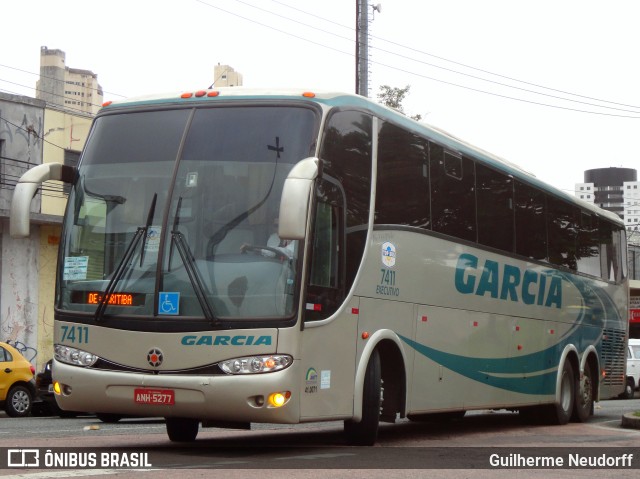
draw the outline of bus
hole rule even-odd
[[[328,92],[220,88],[106,103],[96,116],[78,165],[41,164],[26,172],[15,189],[11,210],[11,235],[29,236],[29,203],[44,181],[55,180],[71,184],[60,243],[56,285],[53,372],[57,402],[64,411],[88,410],[111,416],[164,417],[170,441],[194,441],[201,427],[250,427],[250,423],[300,423],[343,420],[346,442],[366,446],[376,443],[380,422],[460,417],[471,410],[514,410],[525,418],[558,424],[589,419],[597,401],[624,392],[628,312],[625,231],[620,218],[549,186],[517,166],[443,132],[357,95]]]

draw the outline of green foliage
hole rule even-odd
[[[394,87],[387,85],[381,85],[377,97],[380,103],[397,111],[403,114],[406,114],[402,104],[410,89],[410,85],[406,85],[404,88]],[[417,114],[410,117],[418,122],[423,118],[420,114]]]

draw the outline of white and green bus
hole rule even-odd
[[[95,411],[107,416],[164,416],[171,441],[194,441],[201,426],[247,427],[251,423],[299,423],[344,420],[346,439],[353,444],[374,444],[380,422],[463,416],[465,411],[506,408],[556,424],[589,419],[596,401],[624,392],[628,307],[625,232],[619,217],[560,192],[506,161],[366,99],[350,94],[252,90],[232,88],[135,99],[106,104],[96,117],[78,166],[41,164],[25,174],[16,188],[11,211],[12,236],[28,236],[30,203],[43,180],[62,180],[71,184],[60,246],[56,295],[53,370],[58,403],[63,410]]]

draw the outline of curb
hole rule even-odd
[[[627,413],[622,416],[621,426],[624,428],[640,429],[640,416],[635,415],[635,413]]]

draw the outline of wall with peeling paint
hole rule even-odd
[[[39,241],[40,233],[38,227],[32,228],[30,239],[10,239],[8,222],[5,218],[2,222],[2,270],[0,278],[1,285],[0,304],[0,340],[13,344],[36,367],[38,362],[38,353],[37,342],[38,332],[37,321],[39,286]]]
[[[38,353],[38,363],[42,365],[47,361],[53,357],[53,332],[54,318],[55,286],[58,248],[60,240],[61,227],[54,225],[42,225],[40,229],[39,262],[38,333],[37,349]]]
[[[2,179],[0,193],[0,209],[9,209],[13,186],[23,173],[31,167],[42,163],[43,154],[44,102],[26,97],[0,93],[0,141],[1,171]],[[32,202],[32,211],[40,212],[40,195]]]
[[[57,254],[61,231],[61,218],[66,202],[61,182],[46,182],[31,203],[30,237],[26,239],[12,239],[9,234],[9,215],[13,186],[27,169],[44,162],[65,162],[65,150],[80,151],[84,146],[92,121],[91,115],[69,111],[32,98],[0,93],[0,171],[2,175],[0,189],[0,243],[1,247],[0,268],[0,341],[8,341],[15,345],[39,370],[53,354],[53,329]]]
[[[2,185],[0,189],[0,210],[2,214],[0,221],[1,258],[0,269],[0,340],[13,343],[34,366],[38,366],[38,316],[40,235],[40,226],[32,225],[30,239],[14,239],[10,238],[8,215],[14,185],[22,174],[29,168],[42,163],[43,152],[44,102],[31,98],[0,93],[0,146]],[[37,194],[32,204],[31,211],[39,214],[41,205],[41,195]]]

